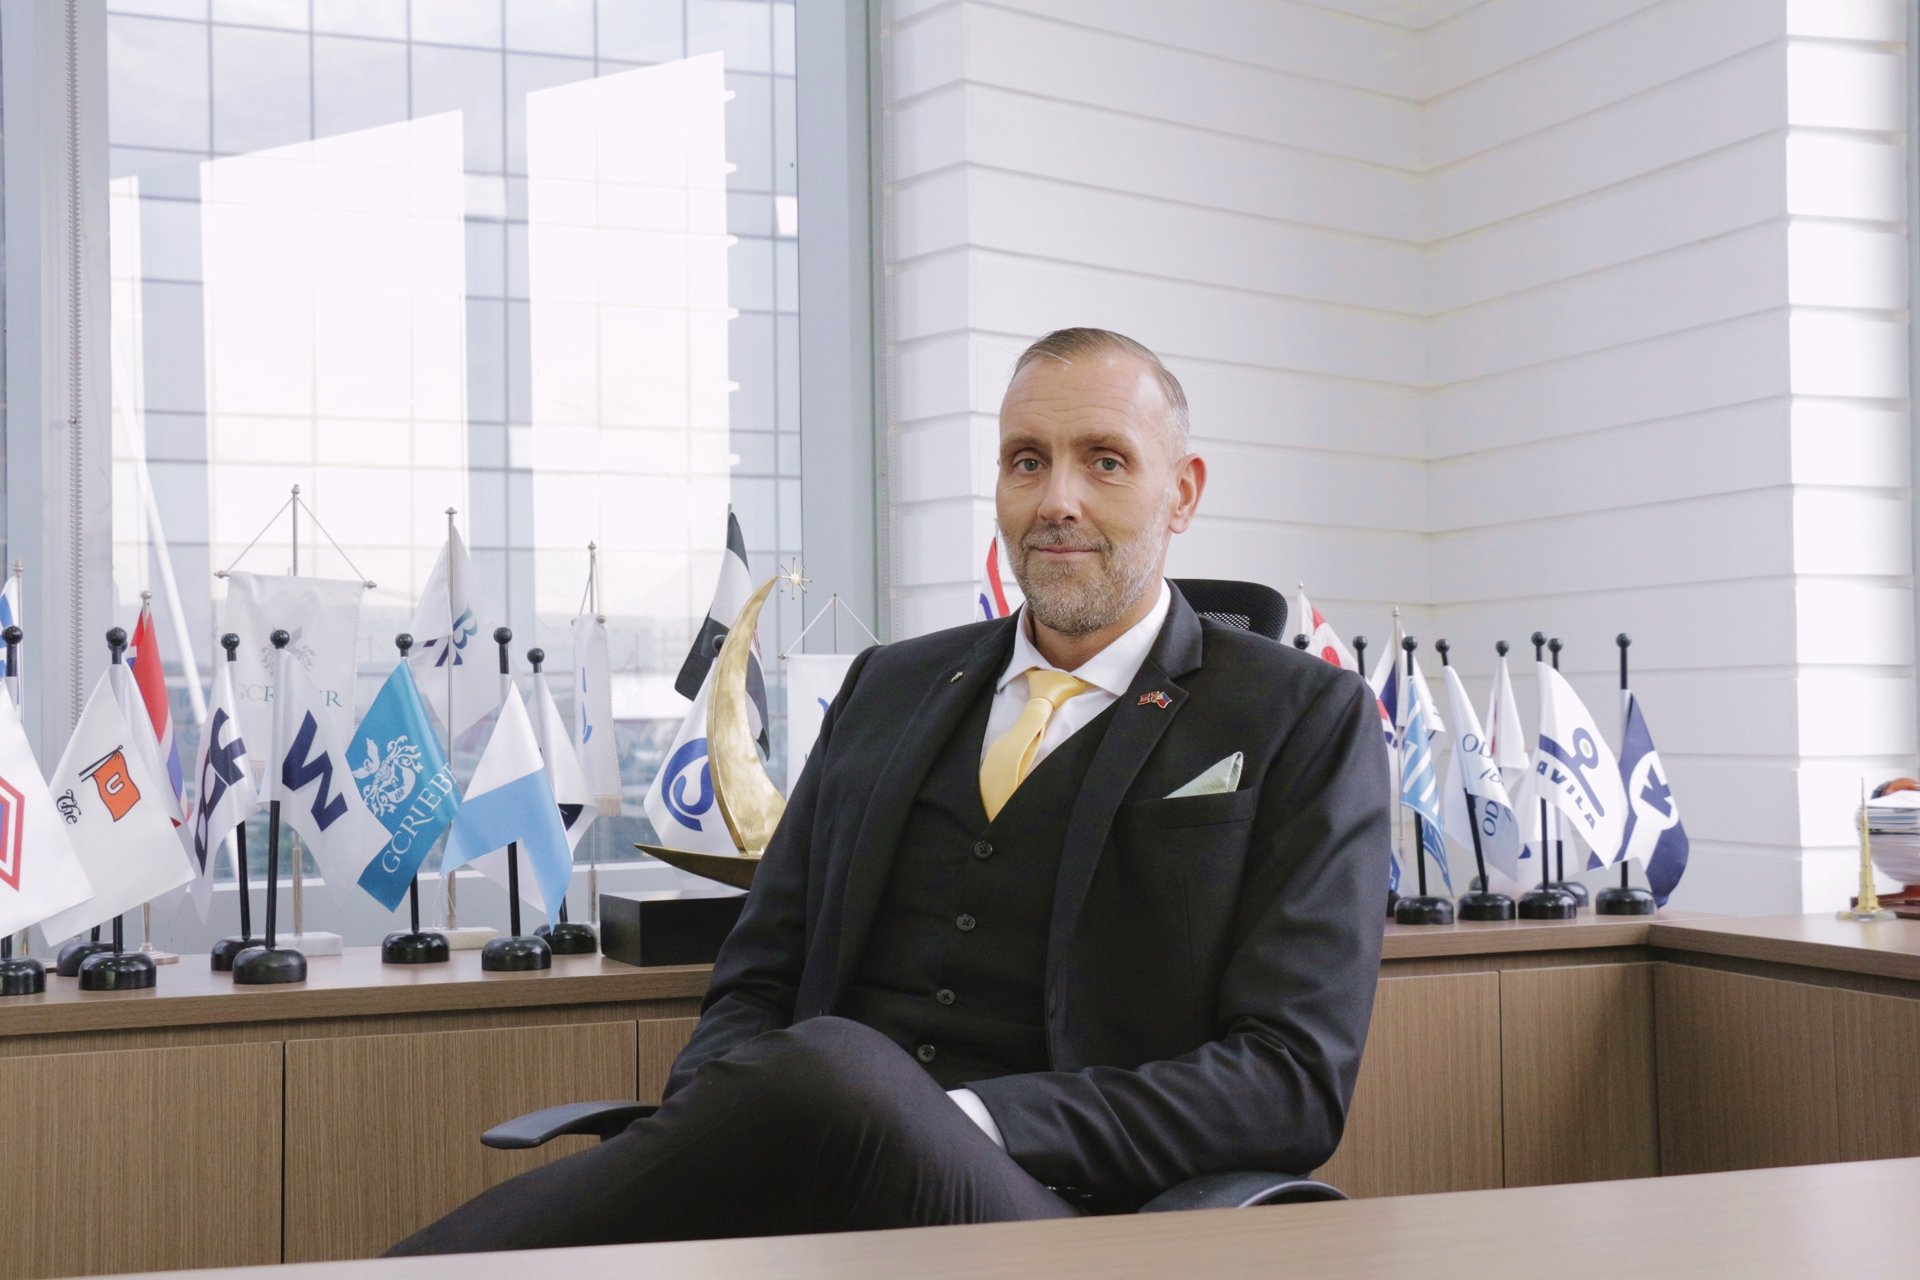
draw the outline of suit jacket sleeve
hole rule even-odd
[[[1342,675],[1312,703],[1281,744],[1263,779],[1235,920],[1234,938],[1218,994],[1217,1038],[1178,1058],[1125,1068],[1111,1066],[1013,1075],[968,1084],[987,1104],[1015,1160],[1040,1181],[1136,1203],[1199,1174],[1240,1168],[1306,1174],[1324,1163],[1338,1144],[1368,1027],[1382,942],[1390,834],[1390,784],[1378,710],[1363,680]]]
[[[824,716],[819,735],[763,858],[740,919],[717,956],[698,1026],[675,1063],[663,1093],[668,1097],[685,1085],[699,1067],[762,1032],[789,1026],[807,948],[807,906],[814,824],[821,780],[834,724],[873,649],[867,649],[855,659],[838,695]]]

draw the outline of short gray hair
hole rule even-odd
[[[1078,358],[1096,355],[1120,355],[1138,360],[1153,373],[1168,406],[1166,421],[1171,433],[1176,453],[1185,454],[1188,444],[1190,423],[1188,404],[1182,385],[1153,351],[1137,341],[1115,331],[1089,327],[1075,327],[1055,330],[1031,344],[1017,359],[1013,373],[1015,377],[1029,365],[1044,357],[1072,365]]]

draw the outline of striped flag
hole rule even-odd
[[[1452,887],[1446,858],[1439,801],[1439,779],[1429,741],[1425,712],[1416,699],[1410,711],[1402,738],[1399,802],[1424,820],[1422,850],[1433,857],[1450,894]]]
[[[982,573],[976,599],[975,621],[986,621],[1010,616],[1024,602],[1024,597],[1009,571],[1006,557],[1002,554],[1001,539],[997,531],[990,539],[986,550]]]
[[[182,826],[184,784],[183,771],[171,716],[158,642],[150,603],[143,604],[126,657],[157,748],[157,761],[172,792],[174,825]]]

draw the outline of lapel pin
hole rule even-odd
[[[964,677],[964,669],[954,673],[949,682],[951,684],[957,683]]]
[[[1172,700],[1164,691],[1155,690],[1141,695],[1136,705],[1140,706],[1153,705],[1161,709],[1167,709],[1171,704]]]

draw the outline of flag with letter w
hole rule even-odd
[[[1573,829],[1606,865],[1617,860],[1625,829],[1627,804],[1618,764],[1596,722],[1564,677],[1544,661],[1536,664],[1540,694],[1540,721],[1536,748],[1522,798],[1513,807],[1524,812],[1535,799],[1544,798],[1566,818]]]
[[[384,827],[389,838],[358,876],[358,884],[390,911],[398,908],[424,859],[457,813],[461,799],[447,757],[442,749],[407,662],[398,663],[353,734],[357,746],[349,750],[354,780],[369,811]]]
[[[364,802],[344,752],[335,740],[322,695],[302,665],[283,650],[278,652],[278,712],[272,769],[275,794],[282,802],[281,814],[307,842],[322,876],[337,901],[344,904],[363,867],[379,855],[390,835]]]
[[[1686,868],[1691,845],[1656,749],[1640,710],[1637,698],[1629,695],[1626,725],[1622,743],[1619,771],[1629,805],[1619,856],[1615,859],[1636,858],[1642,860],[1657,905],[1664,907]]]
[[[441,862],[443,873],[470,863],[501,885],[509,883],[505,846],[516,842],[530,872],[519,877],[520,899],[555,922],[571,876],[572,862],[565,829],[525,704],[516,688],[509,686],[497,719],[452,826]]]

